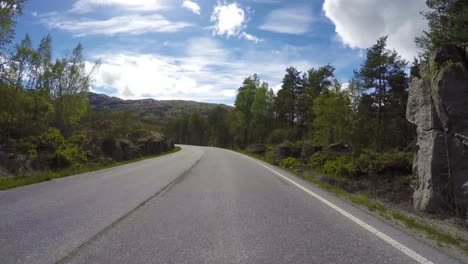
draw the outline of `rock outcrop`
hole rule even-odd
[[[144,156],[156,155],[173,149],[174,145],[166,139],[166,137],[159,133],[155,132],[148,132],[133,140],[125,139],[120,139],[108,138],[104,140],[101,145],[101,149],[104,154],[116,161],[129,160]]]
[[[431,55],[429,62],[420,64],[418,69],[413,69],[410,86],[407,113],[407,119],[417,126],[418,140],[417,138],[418,152],[414,164],[414,172],[417,177],[414,185],[413,204],[416,210],[439,213],[450,211],[454,211],[462,215],[466,215],[468,206],[468,45],[459,46],[451,45],[446,45]]]

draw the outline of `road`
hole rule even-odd
[[[182,150],[174,154],[100,171],[88,173],[0,192],[0,263],[245,263],[459,263],[457,260],[401,231],[356,207],[282,170],[234,152],[220,149],[189,146],[182,146]]]

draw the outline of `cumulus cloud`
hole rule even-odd
[[[42,22],[47,24],[51,28],[55,28],[71,32],[77,36],[94,35],[115,35],[121,33],[125,33],[133,35],[138,35],[153,32],[176,32],[192,25],[188,23],[182,22],[172,22],[160,15],[155,14],[153,15],[129,15],[113,17],[108,19],[100,20],[91,19],[85,20],[80,20],[58,17],[51,17],[43,18]]]
[[[236,2],[228,4],[224,2],[222,3],[218,1],[215,7],[211,16],[211,21],[215,23],[213,33],[222,36],[226,34],[227,38],[237,36],[251,41],[258,42],[262,40],[250,34],[244,32],[248,20],[245,12],[243,8]]]
[[[280,33],[293,34],[303,34],[309,31],[309,28],[313,20],[312,13],[311,9],[307,7],[288,7],[274,10],[267,15],[265,22],[259,29]]]
[[[417,55],[417,49],[413,41],[414,37],[421,35],[422,31],[426,29],[426,23],[421,16],[419,12],[427,8],[424,0],[394,0],[390,1],[386,0],[325,0],[323,7],[325,14],[335,25],[335,30],[338,35],[345,44],[353,48],[367,48],[373,45],[380,36],[388,35],[388,43],[389,47],[395,49],[405,58],[409,60]]]
[[[78,0],[73,4],[72,11],[78,13],[87,13],[93,11],[97,8],[118,8],[123,9],[129,11],[153,11],[158,10],[164,7],[162,0]]]
[[[183,7],[191,11],[196,14],[200,15],[201,10],[200,6],[196,3],[192,1],[187,1],[187,0],[183,2],[182,7]]]
[[[115,95],[123,98],[132,99],[151,97],[157,99],[180,99],[213,102],[233,103],[236,92],[244,78],[254,73],[259,73],[261,78],[277,89],[286,68],[291,65],[296,65],[300,70],[305,70],[315,65],[301,58],[298,52],[290,47],[286,47],[279,49],[259,51],[255,49],[238,51],[226,50],[221,42],[212,38],[193,38],[185,43],[186,49],[177,56],[171,56],[159,54],[141,53],[133,53],[126,51],[98,52],[95,58],[101,58],[102,62],[99,72],[95,76],[94,90],[115,90]]]

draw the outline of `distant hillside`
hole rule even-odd
[[[164,123],[171,119],[179,117],[185,117],[197,110],[202,116],[207,116],[210,110],[219,105],[220,106],[229,110],[235,109],[233,107],[221,104],[202,103],[193,101],[175,100],[156,100],[152,99],[130,100],[125,100],[115,97],[111,97],[106,95],[89,92],[88,97],[91,105],[93,109],[100,110],[106,109],[112,111],[127,110],[137,114],[145,120],[158,123]]]

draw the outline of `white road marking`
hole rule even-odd
[[[279,176],[290,183],[307,193],[341,214],[375,235],[384,241],[391,245],[405,254],[419,263],[424,264],[434,264],[434,263],[420,255],[378,230],[356,217],[341,208],[317,194],[296,182],[276,171],[252,158],[248,157],[250,159]],[[242,155],[246,158],[247,156]]]

